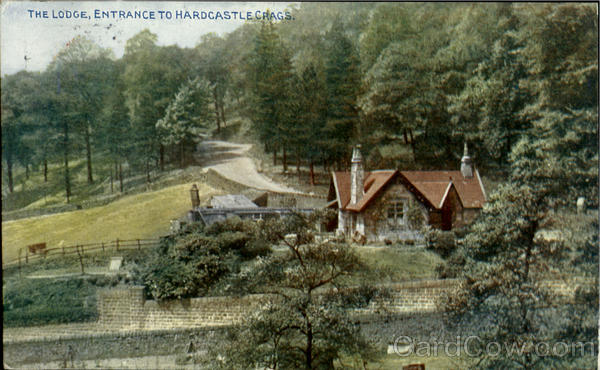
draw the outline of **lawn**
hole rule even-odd
[[[172,186],[156,191],[126,196],[116,201],[104,206],[63,213],[2,222],[2,256],[4,260],[10,260],[18,257],[18,249],[33,243],[46,242],[49,248],[61,245],[70,245],[113,241],[117,239],[155,238],[168,233],[170,220],[184,216],[191,206],[189,192],[192,182],[179,185]],[[204,184],[199,184],[201,198],[205,199],[213,194],[217,194],[216,190]]]
[[[353,247],[363,263],[378,275],[376,278],[379,282],[384,283],[425,279],[433,279],[437,278],[435,270],[436,266],[444,261],[435,253],[425,249],[412,246],[404,246],[399,245],[389,247],[367,246],[361,246]]]

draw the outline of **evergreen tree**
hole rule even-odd
[[[509,158],[511,169],[509,182],[490,195],[488,204],[464,241],[464,252],[468,260],[462,274],[465,279],[462,293],[450,299],[450,308],[466,317],[489,318],[489,323],[479,328],[482,338],[516,345],[524,350],[491,357],[482,352],[480,365],[491,367],[560,367],[567,366],[587,367],[595,365],[595,357],[574,358],[572,353],[564,358],[554,352],[545,357],[533,350],[539,342],[554,343],[565,339],[590,342],[597,349],[597,334],[598,310],[589,308],[598,306],[597,272],[598,255],[597,219],[571,215],[577,196],[585,196],[592,205],[598,205],[598,147],[593,138],[597,129],[597,99],[588,87],[597,83],[596,40],[598,28],[594,7],[576,4],[517,8],[524,21],[515,37],[524,46],[517,51],[522,64],[527,66],[526,75],[520,83],[533,97],[533,102],[520,109],[519,114],[532,122],[513,146]],[[570,303],[559,302],[543,285],[544,280],[570,274],[586,274],[597,281],[591,288],[579,289]],[[543,236],[545,231],[561,228],[561,236],[552,238]],[[571,42],[560,47],[560,52],[554,47],[566,40]],[[560,80],[563,85],[560,92],[554,91]]]
[[[184,149],[186,143],[192,143],[202,134],[206,134],[210,114],[208,109],[210,88],[207,82],[198,77],[183,84],[165,111],[165,116],[157,121],[156,126],[160,133],[164,144],[169,145],[176,145],[180,148],[179,155],[182,169],[184,165]]]
[[[294,121],[291,111],[292,68],[288,53],[276,33],[275,26],[272,22],[264,21],[254,43],[254,48],[249,57],[247,76],[251,93],[250,112],[254,129],[261,143],[265,144],[265,151],[273,153],[274,164],[278,150],[283,150],[284,160],[284,172],[287,164],[286,157],[286,145],[288,139],[285,134]]]
[[[360,91],[360,69],[358,57],[354,46],[348,37],[344,35],[344,30],[341,21],[337,20],[325,37],[327,47],[325,69],[325,76],[327,96],[327,119],[325,132],[327,140],[326,155],[328,161],[337,161],[339,166],[348,159],[354,141],[357,136],[358,122],[358,115],[357,98]]]

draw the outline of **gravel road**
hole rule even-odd
[[[277,192],[292,193],[300,193],[299,191],[274,182],[258,172],[254,162],[246,155],[247,151],[251,148],[252,144],[240,144],[221,141],[204,141],[199,144],[197,152],[195,155],[198,162],[205,168],[214,170],[224,177],[253,188]]]

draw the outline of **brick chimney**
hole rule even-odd
[[[473,176],[473,166],[472,161],[468,154],[468,151],[467,144],[465,141],[464,146],[464,151],[463,156],[461,160],[461,165],[460,169],[462,174],[464,178],[472,178]]]
[[[191,189],[190,190],[190,194],[192,206],[192,210],[193,209],[197,208],[200,204],[199,194],[199,190],[196,185],[197,184],[193,184]]]
[[[359,143],[353,150],[352,158],[351,163],[351,197],[350,204],[356,204],[361,200],[364,195],[364,170],[362,160],[362,156],[360,150],[361,147]]]

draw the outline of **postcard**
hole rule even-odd
[[[275,369],[386,368],[419,369],[492,368],[595,368],[598,363],[598,9],[593,3],[206,2],[184,1],[8,1],[1,3],[3,351],[5,368],[254,368]]]

